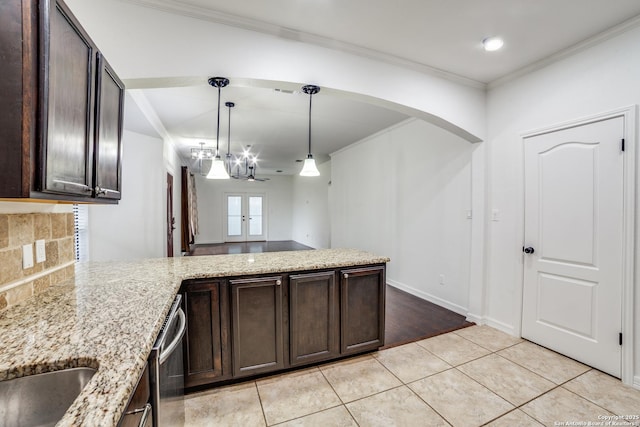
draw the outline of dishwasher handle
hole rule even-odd
[[[162,350],[159,356],[159,365],[163,364],[171,355],[176,348],[181,342],[186,330],[186,320],[184,312],[180,307],[176,313],[179,319],[179,324],[178,331],[176,335],[170,344]]]

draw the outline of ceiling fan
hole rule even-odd
[[[257,163],[249,164],[245,159],[245,171],[243,175],[240,174],[240,164],[236,163],[235,173],[230,176],[234,179],[244,180],[250,182],[258,181],[262,182],[270,180],[267,178],[256,178]]]

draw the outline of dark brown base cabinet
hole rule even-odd
[[[385,305],[385,267],[365,268],[346,269],[340,271],[341,291],[341,354],[348,354],[377,349],[384,345]]]
[[[225,280],[207,280],[190,282],[183,284],[183,309],[186,316],[187,332],[184,341],[185,387],[191,387],[214,382],[231,378],[231,367],[228,329],[228,289]]]
[[[123,415],[118,423],[118,427],[136,427],[150,425],[150,422],[142,423],[143,419],[151,420],[151,405],[149,404],[151,396],[150,381],[148,364],[138,381],[138,383],[131,396]]]
[[[290,325],[290,364],[293,366],[325,360],[339,356],[340,351],[339,308],[339,296],[334,271],[310,273],[291,275],[289,279]]]
[[[231,292],[232,345],[233,375],[237,377],[268,372],[284,368],[283,327],[283,276],[276,276],[233,280],[229,281]]]
[[[187,337],[184,341],[185,351],[185,387],[190,388],[257,375],[334,359],[345,356],[374,350],[384,345],[385,275],[385,264],[352,268],[288,273],[257,277],[242,277],[194,280],[183,283],[181,290],[187,321]]]

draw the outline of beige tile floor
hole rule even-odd
[[[524,426],[599,425],[640,426],[640,420],[629,421],[604,417],[616,415],[640,416],[640,391],[623,385],[619,380],[531,343],[518,339],[486,326],[474,326],[447,334],[366,355],[293,372],[188,395],[186,399],[186,426],[315,426],[322,427],[345,426],[455,426]]]

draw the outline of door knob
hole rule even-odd
[[[535,250],[534,249],[533,247],[528,247],[524,248],[523,246],[523,252],[527,254],[533,254]]]

